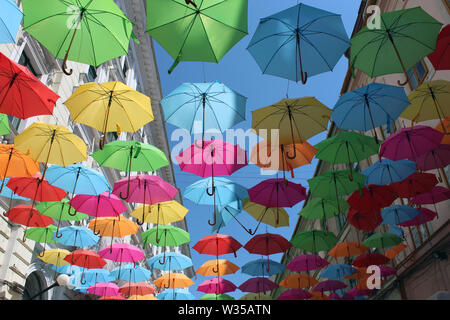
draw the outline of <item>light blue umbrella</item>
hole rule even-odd
[[[383,159],[377,162],[363,171],[362,170],[362,174],[366,176],[365,184],[367,185],[371,184],[378,185],[387,185],[404,180],[416,171],[416,166],[414,162],[409,160],[403,160],[393,161],[389,159]]]
[[[367,131],[387,124],[388,130],[390,130],[391,125],[411,103],[408,98],[403,87],[394,86],[377,83],[372,83],[366,86],[346,93],[341,96],[334,108],[331,118],[340,129]],[[374,136],[378,144],[376,132],[374,129]]]
[[[83,247],[88,247],[97,244],[100,239],[100,237],[94,234],[92,230],[82,226],[67,226],[69,227],[64,227],[59,230],[59,237],[57,237],[56,232],[53,236],[53,239],[64,245],[70,246]]]
[[[308,77],[333,70],[339,60],[350,46],[350,42],[342,21],[341,15],[302,4],[299,4],[265,18],[261,19],[256,31],[251,40],[248,49],[264,74],[268,74],[288,79],[297,82],[301,79],[304,84]]]
[[[69,285],[76,287],[72,290],[84,293],[87,293],[87,288],[95,283],[90,283],[86,281],[86,283],[83,279],[83,282],[81,281],[83,277],[83,272],[79,271],[81,272],[75,272],[69,276]]]
[[[151,274],[149,270],[138,265],[130,264],[128,264],[123,266],[114,268],[111,272],[111,276],[118,280],[122,280],[132,282],[137,282],[146,281],[150,278]]]
[[[19,27],[23,18],[23,14],[19,8],[13,0],[0,0],[0,43],[15,43]]]
[[[81,267],[69,264],[61,266],[52,265],[51,269],[55,271],[58,273],[66,274],[68,275],[72,275],[79,272],[80,274],[82,270],[82,268]]]
[[[149,266],[150,266],[151,270],[156,269],[168,271],[173,270],[182,270],[189,267],[193,266],[192,259],[182,254],[174,252],[167,252],[165,253],[159,254],[147,260]],[[165,255],[164,263],[161,263],[161,261],[164,257]]]
[[[346,276],[351,275],[358,272],[358,270],[347,264],[333,264],[324,269],[320,275],[320,277],[321,277],[334,280],[343,280],[345,275]]]
[[[420,211],[407,205],[394,205],[384,209],[381,213],[383,220],[382,224],[395,225],[414,219],[418,215],[422,213]]]
[[[89,269],[84,272],[84,275],[83,282],[85,281],[92,284],[106,282],[111,282],[115,280],[115,279],[111,274],[111,272],[105,269]]]
[[[195,300],[195,296],[185,289],[180,289],[176,288],[178,289],[167,289],[157,295],[158,300]]]
[[[401,238],[403,238],[404,234],[403,229],[397,225],[389,224],[388,227],[388,232],[393,234]]]
[[[286,267],[284,265],[275,261],[262,258],[251,261],[247,263],[241,267],[241,272],[253,276],[271,276],[275,274],[282,273]],[[268,267],[270,263],[270,268]],[[266,271],[269,269],[269,272]]]
[[[0,196],[11,199],[29,201],[30,199],[19,196],[13,192],[10,188],[7,187],[7,184],[10,178],[9,177],[4,179],[4,182],[2,191],[0,192]],[[0,180],[0,186],[3,182],[3,180]]]
[[[192,134],[196,133],[195,123],[198,122],[202,127],[202,142],[207,129],[217,129],[222,132],[245,120],[245,114],[247,98],[243,96],[218,81],[210,83],[184,83],[177,88],[161,100],[161,104],[163,109],[165,120],[168,123],[187,130]]]
[[[212,232],[217,231],[221,228],[225,227],[227,224],[241,212],[242,212],[242,202],[243,201],[239,200],[238,201],[234,201],[224,206],[219,206],[217,209],[217,222],[212,228]]]

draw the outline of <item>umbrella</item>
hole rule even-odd
[[[298,4],[261,20],[247,48],[256,61],[263,73],[277,76],[298,82],[301,78],[303,84],[312,76],[333,70],[338,61],[349,47],[350,43],[340,15],[303,4]]]
[[[370,253],[365,253],[360,255],[353,261],[352,265],[356,267],[367,267],[373,265],[383,265],[389,263],[390,259],[383,255],[375,252],[368,252]]]
[[[199,300],[235,300],[232,296],[225,294],[218,294],[212,293],[208,293],[199,298],[201,299]]]
[[[358,130],[366,132],[373,129],[374,139],[378,145],[377,134],[375,128],[386,124],[389,130],[391,127],[391,123],[396,121],[400,115],[410,103],[404,89],[400,87],[376,83],[371,84],[346,93],[340,97],[334,108],[330,119],[335,122],[338,128],[350,130]]]
[[[247,280],[238,287],[240,291],[246,292],[250,292],[257,293],[269,291],[273,290],[279,287],[280,286],[267,278],[263,277],[255,277]]]
[[[341,281],[337,280],[326,280],[317,284],[313,289],[315,291],[320,292],[323,294],[324,291],[333,291],[333,292],[337,290],[346,288],[347,286],[346,284]]]
[[[126,236],[136,234],[139,229],[138,225],[134,222],[124,217],[109,217],[97,218],[90,221],[88,226],[95,234],[103,236],[111,237],[111,243],[110,250],[112,250],[113,242],[114,237],[122,238]]]
[[[151,276],[151,272],[147,269],[135,264],[129,264],[114,268],[111,272],[111,276],[118,280],[122,280],[135,283],[144,281],[148,281]]]
[[[374,289],[370,290],[363,290],[356,288],[354,288],[350,290],[346,293],[348,294],[355,297],[369,296],[375,293],[375,291]]]
[[[119,288],[119,292],[125,295],[131,296],[134,295],[150,295],[155,293],[155,289],[150,285],[146,282],[139,282],[131,284],[131,282],[128,284],[124,285]]]
[[[11,222],[29,227],[47,227],[53,223],[53,219],[49,217],[42,215],[33,207],[29,205],[19,205],[14,207],[3,213],[4,216],[8,218]],[[25,242],[25,232],[22,241]]]
[[[350,180],[352,180],[352,164],[360,161],[378,153],[379,146],[378,143],[374,142],[372,138],[352,131],[342,132],[315,145],[317,149],[316,158],[332,164],[342,164],[347,163],[350,171]]]
[[[381,213],[383,220],[383,224],[388,224],[397,225],[403,222],[408,221],[416,217],[421,212],[416,209],[406,205],[394,205],[384,209]]]
[[[376,209],[365,211],[358,210],[351,207],[347,215],[347,221],[356,228],[360,230],[369,231],[373,232],[383,221],[381,214],[381,209]],[[358,238],[360,233],[357,233]]]
[[[203,263],[201,267],[196,270],[196,273],[205,276],[217,276],[217,277],[229,274],[233,274],[237,272],[238,269],[239,271],[239,267],[231,262],[225,259],[217,259],[215,260],[210,260]]]
[[[285,209],[277,207],[268,207],[255,202],[253,202],[248,199],[245,199],[242,201],[243,205],[243,209],[251,216],[259,222],[253,232],[252,229],[248,229],[249,234],[254,235],[259,227],[260,223],[264,223],[276,228],[285,226],[289,226],[289,216]]]
[[[385,251],[384,255],[389,259],[393,259],[401,252],[408,247],[407,246],[407,245],[403,243],[399,243],[401,244],[396,245]]]
[[[84,280],[88,283],[93,284],[110,282],[114,281],[114,279],[111,275],[109,270],[104,269],[89,269],[85,271],[84,276]]]
[[[274,143],[267,141],[262,141],[253,147],[250,158],[250,161],[262,169],[267,170],[282,170],[283,174],[283,178],[285,178],[285,171],[291,171],[291,177],[294,178],[294,169],[311,163],[317,151],[316,148],[307,142],[287,145]],[[297,155],[292,160],[286,156],[293,153],[294,148],[296,149],[295,154]]]
[[[193,266],[192,259],[182,254],[174,252],[168,252],[166,253],[158,254],[147,260],[149,266],[150,266],[151,270],[156,269],[168,271],[175,270],[180,270],[180,271]],[[161,263],[161,258],[164,258],[163,263]],[[164,259],[165,254],[166,258]]]
[[[17,63],[0,53],[0,113],[24,119],[40,115],[51,115],[59,96],[44,84],[26,67]],[[2,9],[2,14],[5,12]]]
[[[429,191],[429,192],[415,196],[411,201],[412,204],[421,205],[429,204],[433,204],[436,214],[437,212],[436,203],[442,202],[447,200],[450,199],[450,190],[444,187],[440,186],[436,186]],[[412,216],[411,219],[413,218]]]
[[[248,293],[246,294],[240,298],[238,299],[241,300],[273,300],[271,295],[270,294],[252,293]]]
[[[43,255],[38,254],[38,258],[41,260],[46,263],[48,263],[58,267],[66,266],[67,265],[71,266],[68,261],[65,260],[65,258],[69,253],[70,255],[70,251],[63,249],[57,248],[53,248],[55,249],[46,249]]]
[[[250,201],[270,208],[287,207],[292,207],[306,198],[306,189],[302,185],[293,183],[283,179],[268,179],[259,183],[248,190]]]
[[[25,231],[25,237],[39,243],[44,243],[44,245],[43,252],[39,253],[40,256],[43,256],[45,253],[45,244],[48,243],[57,243],[57,241],[53,239],[53,233],[56,232],[56,227],[52,225],[50,225],[46,227],[33,227]]]
[[[152,109],[150,102],[150,98],[141,93],[118,81],[102,83],[92,82],[80,85],[69,99],[64,102],[70,113],[73,121],[87,125],[98,130],[104,134],[100,146],[102,149],[105,142],[107,132],[127,132],[134,133],[148,123],[154,120]]]
[[[327,278],[333,280],[343,280],[345,275],[346,276],[351,275],[359,271],[347,264],[332,264],[334,265],[330,265],[325,269],[321,272],[320,277],[325,278]]]
[[[76,273],[81,273],[81,269],[80,267],[71,265],[67,263],[68,264],[66,264],[62,266],[53,265],[52,268],[55,272],[70,275],[72,275]],[[104,270],[102,269],[97,269],[100,270]],[[52,249],[49,249],[46,251],[50,250]],[[45,256],[45,251],[44,254]]]
[[[61,2],[56,0],[48,1],[44,4],[39,4],[34,1],[27,0],[22,3],[24,14],[24,29],[52,53],[56,59],[63,59],[62,69],[66,75],[72,75],[72,70],[67,71],[66,62],[70,60],[94,66],[98,66],[109,60],[127,54],[133,26],[131,22],[113,1],[76,1],[72,0]]]
[[[242,246],[238,241],[231,236],[227,235],[218,234],[209,235],[204,237],[197,242],[192,248],[201,254],[205,254],[218,256],[230,253],[233,253],[236,258],[236,253]]]
[[[128,174],[127,196],[121,198],[124,199],[128,198],[130,179],[130,175],[131,171],[137,171],[146,172],[150,171],[154,172],[161,168],[170,165],[164,152],[154,146],[136,141],[124,141],[118,140],[109,143],[103,147],[103,149],[98,150],[91,155],[98,163],[99,165],[127,172]]]
[[[442,169],[450,165],[450,145],[446,144],[442,144],[428,152],[423,154],[416,159],[417,168],[423,171],[427,171],[435,169],[439,169],[439,183],[446,179],[445,173],[441,175]]]
[[[288,99],[284,99],[275,104],[252,111],[252,128],[255,130],[279,130],[279,144],[290,144],[303,143],[313,136],[326,130],[332,111],[314,97],[303,97],[305,98]],[[288,159],[292,159],[296,158],[296,148],[293,148],[293,154],[287,154]],[[267,136],[269,142],[272,135]]]
[[[391,185],[395,191],[398,196],[402,198],[411,198],[417,195],[429,192],[438,184],[438,180],[435,175],[431,173],[416,172],[400,182],[397,182]]]
[[[334,292],[329,295],[330,299],[335,300],[353,300],[356,298],[346,293],[342,296]]]
[[[12,207],[12,199],[19,200],[29,201],[30,199],[19,196],[12,191],[14,190],[12,190],[6,186],[3,186],[3,188],[0,194],[1,197],[9,198],[10,200],[9,208],[10,207]],[[6,182],[6,184],[7,184],[10,178],[6,178],[2,180],[2,183]]]
[[[165,289],[164,291],[159,294],[158,295],[158,299],[161,300],[195,300],[195,297],[190,292],[185,289]]]
[[[108,296],[102,296],[97,299],[98,300],[111,300],[115,301],[122,300],[127,300],[123,295],[119,294],[118,295]]]
[[[119,288],[116,284],[109,282],[105,283],[97,283],[89,287],[88,287],[87,291],[91,294],[102,296],[115,296],[119,294]]]
[[[380,22],[380,28],[369,28],[369,26],[363,27],[351,40],[350,64],[352,71],[356,68],[362,71],[372,78],[388,74],[403,72],[406,78],[406,83],[397,82],[401,85],[405,85],[410,80],[407,72],[422,59],[435,50],[437,37],[443,24],[432,17],[419,6],[414,8],[383,13],[379,15]]]
[[[391,233],[375,233],[363,241],[363,243],[366,247],[375,248],[382,248],[391,247],[398,244],[402,243],[403,239]]]
[[[212,232],[216,231],[219,232],[220,228],[221,228],[225,226],[242,211],[242,201],[240,200],[236,200],[222,206],[218,206],[217,209],[217,220],[216,224],[212,227]],[[235,219],[239,223],[241,222],[237,219]]]
[[[222,294],[235,291],[237,288],[233,283],[228,280],[221,278],[211,278],[213,279],[208,279],[203,282],[198,286],[197,290],[201,292],[208,293]]]
[[[0,43],[15,43],[16,40],[16,36],[22,20],[23,14],[19,8],[14,1],[10,0],[2,0],[0,3],[2,10],[0,17],[1,24],[0,31]]]
[[[81,275],[81,281],[80,279],[81,284],[86,284],[86,281],[83,280],[84,274],[85,269],[101,269],[106,265],[106,261],[99,256],[96,252],[88,250],[75,250],[67,255],[64,259],[66,261],[73,265],[79,266],[83,268],[83,271]]]
[[[347,242],[340,242],[328,252],[328,254],[336,259],[339,257],[349,257],[362,254],[363,253],[369,251],[369,248],[363,245],[362,243],[350,241],[345,241]]]
[[[173,289],[178,288],[185,288],[190,286],[194,284],[195,283],[184,274],[182,273],[168,273],[163,275],[154,281],[153,283],[157,288],[158,286],[158,294],[162,288],[168,289],[171,288]]]
[[[298,215],[307,219],[314,219],[323,220],[325,224],[325,229],[329,228],[328,227],[327,219],[335,217],[339,215],[339,211],[344,212],[349,208],[348,204],[345,200],[341,199],[337,199],[338,203],[334,200],[330,200],[316,197],[317,198],[310,198],[306,205],[298,214]]]
[[[272,260],[267,260],[262,258],[247,262],[246,264],[241,267],[241,272],[253,276],[264,276],[266,275],[270,277],[275,274],[282,273],[285,269],[284,265]],[[268,267],[270,263],[270,268]],[[269,269],[269,272],[266,270]]]
[[[203,150],[206,131],[212,129],[220,130],[222,132],[245,120],[245,111],[247,98],[243,96],[218,81],[211,83],[184,83],[166,96],[161,100],[161,104],[164,114],[164,118],[166,122],[181,128],[188,130],[191,134],[195,134],[197,130],[196,123],[201,121],[202,129],[202,148]]]
[[[59,236],[58,238],[55,232],[53,239],[62,244],[67,246],[86,247],[95,245],[100,241],[100,237],[96,235],[89,229],[85,227],[81,226],[74,226],[70,226],[64,227],[59,230]]]
[[[355,210],[364,212],[375,211],[385,207],[389,206],[396,200],[397,196],[400,196],[399,191],[395,184],[391,186],[385,186],[371,185],[365,186],[361,189],[354,192],[347,200],[348,204]]]
[[[445,25],[447,26],[443,27],[438,36],[436,46],[436,50],[427,57],[433,65],[436,70],[450,70],[450,53],[449,49],[450,39],[450,25]]]
[[[416,217],[410,220],[400,223],[399,226],[405,227],[418,226],[422,224],[424,224],[433,220],[437,217],[437,213],[425,208],[419,208],[421,209],[417,209],[421,212]]]
[[[133,295],[131,296],[127,299],[125,300],[159,300],[154,295],[148,294],[150,295]]]
[[[137,261],[145,259],[144,253],[141,249],[136,246],[125,243],[113,243],[109,248],[105,248],[97,252],[102,258],[120,263],[119,266],[118,276],[120,279],[120,275],[121,267],[123,262],[133,262],[136,266]]]
[[[445,118],[450,115],[450,109],[447,102],[450,98],[450,82],[445,80],[434,80],[436,81],[427,82],[419,86],[409,95],[409,99],[411,102],[410,106],[403,112],[401,116],[414,122],[420,122],[430,120],[439,119],[441,128],[444,133],[449,133],[446,128],[444,121]]]
[[[173,200],[155,203],[151,205],[144,204],[138,207],[130,213],[131,216],[141,220],[142,216],[142,212],[144,212],[143,222],[151,223],[159,225],[160,224],[164,224],[166,225],[175,222],[183,220],[189,210],[182,205],[178,202]]]
[[[74,163],[87,160],[87,147],[83,140],[74,134],[65,127],[41,122],[34,122],[26,129],[16,136],[14,140],[16,149],[28,154],[34,160],[40,162],[45,162],[45,168],[42,174],[42,179],[44,179],[48,163],[54,164],[62,166],[67,166]]]
[[[443,122],[439,124],[434,128],[440,132],[446,133],[450,132],[450,116],[447,116],[443,121]],[[441,144],[450,144],[450,135],[446,134],[441,142]]]
[[[11,132],[10,128],[8,115],[4,114],[0,114],[0,136],[7,135]]]
[[[266,233],[264,234],[259,234],[255,236],[246,243],[244,247],[248,252],[252,254],[256,254],[267,255],[267,266],[266,271],[270,273],[270,264],[269,255],[273,254],[280,253],[287,251],[292,245],[289,241],[282,236],[277,234]]]
[[[280,282],[280,286],[284,287],[285,288],[298,289],[302,289],[314,286],[319,282],[314,278],[312,277],[307,274],[297,273],[290,275],[286,277]]]
[[[329,262],[316,254],[304,254],[302,255],[298,255],[287,264],[286,268],[292,271],[297,272],[305,271],[308,272],[312,270],[321,269],[329,265]]]
[[[218,62],[229,50],[247,34],[247,27],[248,1],[234,0],[217,3],[213,0],[197,1],[197,5],[193,0],[187,1],[175,1],[168,3],[162,0],[147,1],[147,31],[170,55],[175,61],[169,71],[170,74],[180,61],[195,61]]]
[[[304,300],[308,299],[312,297],[312,294],[305,290],[299,289],[290,289],[285,291],[278,296],[277,300]]]
[[[404,180],[406,178],[415,172],[416,172],[416,166],[414,162],[409,160],[403,160],[393,161],[389,159],[382,159],[371,166],[362,171],[362,174],[366,176],[365,183],[367,185],[373,184],[376,185],[387,185]]]
[[[320,251],[328,251],[338,243],[338,238],[331,232],[326,232],[319,230],[308,230],[310,231],[305,231],[295,234],[291,240],[292,245],[297,248],[302,249],[309,252],[316,253]]]

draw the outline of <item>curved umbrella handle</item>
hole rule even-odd
[[[206,192],[209,196],[213,196],[215,193],[215,189],[214,182],[213,180],[212,188],[212,192],[210,193],[208,188],[206,188]]]
[[[404,86],[408,83],[410,82],[409,76],[406,74],[405,73],[406,78],[405,82],[401,82],[399,79],[397,82],[399,86]]]
[[[295,159],[297,155],[295,146],[293,149],[294,153],[293,156],[289,155],[288,151],[287,153],[286,151],[286,157],[291,160]],[[294,140],[293,143],[294,145]]]
[[[161,260],[157,261],[162,265],[164,265],[166,260],[166,252],[164,247],[163,261],[161,263]]]
[[[59,233],[60,229],[56,229],[58,230],[55,232],[55,237],[59,239],[60,238],[64,235],[61,233]]]
[[[122,192],[120,192],[120,197],[122,200],[126,200],[129,196],[130,186],[130,173],[128,173],[128,178],[127,193],[125,197],[122,194]]]
[[[41,258],[45,256],[45,247],[44,245],[44,250],[38,254],[38,257],[42,257]]]
[[[301,76],[302,84],[306,84],[308,77],[308,76],[307,72],[305,72],[301,71],[300,74],[301,72]]]
[[[212,223],[209,219],[208,222],[208,223],[211,227],[212,226],[216,225],[217,221],[216,213],[216,209],[214,205],[214,216],[213,214],[214,219]]]
[[[194,143],[195,147],[199,149],[204,149],[205,143],[203,139],[202,142],[200,146],[196,143],[198,142],[197,139]]]
[[[72,207],[69,207],[68,212],[69,215],[73,217],[77,215],[77,211],[74,207],[74,211],[75,210],[73,214],[71,212]]]
[[[67,66],[66,62],[67,64],[68,55],[69,51],[67,51],[62,65],[62,70],[64,73],[65,74],[69,76],[73,74],[73,69],[70,69],[70,71],[67,71]]]
[[[191,0],[185,0],[185,2],[187,5],[191,4],[197,9],[198,9],[197,5]]]
[[[169,289],[170,287],[170,275],[169,278],[167,282],[168,286],[167,287],[164,283],[163,286],[165,289]]]
[[[80,280],[80,283],[83,284],[83,285],[87,283],[87,282],[84,278],[84,269],[82,275],[82,276]]]
[[[269,256],[267,256],[268,261],[266,262],[268,262],[266,270],[268,274],[270,271],[270,263]]]
[[[219,269],[218,266],[216,270],[215,267],[212,267],[212,271],[215,273],[219,273]]]

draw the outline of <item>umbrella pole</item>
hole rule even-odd
[[[159,223],[160,207],[160,203],[158,203],[157,221],[156,232],[156,236],[155,238],[157,243],[161,242],[160,241],[160,239],[158,239],[159,227]],[[144,202],[144,206],[145,208],[145,204]]]
[[[144,190],[143,195],[144,193],[143,204],[142,221],[137,220],[137,224],[139,225],[143,225],[145,222],[145,206],[146,202],[145,204],[146,188],[146,180],[144,180]]]
[[[112,253],[112,249],[114,236],[114,232],[115,222],[117,220],[113,220],[113,224],[112,229],[111,238],[110,253],[110,254]]]
[[[73,190],[72,189],[71,199],[70,201],[74,200],[73,199],[74,193],[75,195],[76,188],[80,174],[81,170],[81,167],[79,167],[77,171],[78,171],[76,177]],[[77,212],[76,213],[76,209],[73,215],[71,213],[71,208],[73,207],[69,206],[68,213],[71,216],[75,216]]]
[[[96,211],[94,223],[93,231],[95,235],[99,235],[100,233],[100,229],[97,233],[96,229],[96,225],[98,216],[98,210],[100,199],[100,195],[96,196],[98,197],[97,205],[96,207]]]
[[[100,143],[100,148],[102,151],[106,140],[107,126],[109,118],[111,103],[112,105],[112,100],[114,91],[110,91],[109,98],[109,100],[107,108],[107,112],[104,125],[103,128],[103,137]]]
[[[86,284],[86,282],[88,281],[84,280],[85,267],[87,260],[87,254],[85,257],[85,262],[84,260],[82,275],[80,281],[81,284]]]
[[[303,84],[306,84],[307,80],[307,76],[308,77],[306,72],[303,72],[302,58],[301,54],[300,39],[300,34],[298,30],[296,32],[296,41],[298,49],[299,59],[300,69],[301,79]]]
[[[133,154],[133,146],[131,146],[130,149],[130,155],[128,173],[128,181],[127,190],[127,194],[124,198],[122,195],[122,191],[120,194],[120,198],[123,200],[127,199],[129,197],[130,185],[130,179],[131,169]]]
[[[121,270],[122,261],[123,259],[122,260],[123,253],[123,249],[121,249],[121,253],[119,267],[118,278],[120,278]],[[131,274],[131,269],[130,271],[130,276]]]
[[[67,65],[66,65],[68,58],[69,53],[75,37],[76,33],[79,28],[85,12],[86,10],[86,8],[81,8],[79,20],[76,27],[74,32],[70,43],[64,58],[62,66],[62,70],[65,74],[69,76],[72,75],[73,71],[71,68],[70,71],[67,71]]]
[[[334,184],[336,195],[336,199],[338,211],[338,214],[334,216],[339,216],[341,213],[341,208],[340,208],[338,192],[337,187],[336,175],[333,173]]]
[[[439,168],[439,171],[442,176],[444,182],[447,188],[450,188],[449,182],[445,173],[443,169],[444,168]]]
[[[403,86],[407,84],[410,80],[405,67],[402,60],[399,52],[396,45],[395,46],[394,40],[390,31],[388,30],[387,29],[387,34],[392,45],[403,70],[406,80],[405,82],[400,82],[402,81],[398,80],[398,85]]]
[[[230,214],[238,223],[246,232],[252,235],[253,234],[255,233],[252,233],[252,229],[248,229],[234,216],[236,215],[233,215],[227,208],[223,209]],[[256,233],[256,230],[255,231]]]
[[[216,217],[216,201],[215,192],[213,191],[213,192],[212,196],[214,197],[214,204],[213,202],[214,212],[213,217],[214,219],[212,223],[209,219],[208,222],[208,223],[210,226],[214,226],[217,222]],[[213,187],[213,189],[214,191],[215,189],[215,187]],[[207,191],[207,192],[209,196],[208,189]]]
[[[206,93],[202,93],[202,106],[203,110],[202,117],[202,142],[201,147],[197,145],[197,142],[194,143],[195,147],[199,148],[200,149],[204,149],[205,141],[205,121],[206,103]]]
[[[7,174],[7,172],[9,168],[10,161],[12,156],[13,148],[12,149],[11,147],[10,152],[7,164],[6,165],[5,171],[3,175],[2,183],[0,188],[0,192],[2,191],[4,186]]]
[[[256,234],[257,231],[265,215],[269,208],[265,207],[267,208],[265,209],[263,214],[262,214],[258,220],[258,223],[254,231],[251,230],[253,229],[248,229],[248,231],[244,228],[250,235],[252,235]]]
[[[57,238],[61,238],[62,236],[62,234],[59,234],[60,224],[62,216],[62,214],[65,204],[63,204],[61,208],[59,217],[58,222],[57,229],[55,233],[55,235]]]
[[[428,88],[432,97],[434,106],[435,106],[436,112],[438,115],[444,134],[449,134],[447,131],[442,119],[443,117],[441,116],[440,107],[436,98],[436,96],[432,88],[432,87],[429,86],[429,84],[427,84]]]
[[[367,107],[371,122],[374,135],[374,139],[377,144],[379,144],[378,138],[375,125],[373,118],[373,116],[371,112],[368,98],[368,94],[367,93],[363,95],[365,96],[364,97],[366,106]]]
[[[165,229],[164,232],[164,238],[165,238],[164,240],[163,253],[164,251],[163,256],[163,261],[159,260],[159,262],[161,265],[165,263],[166,255],[166,251],[167,235],[167,229]]]
[[[295,159],[297,155],[296,153],[295,142],[293,126],[293,119],[292,112],[289,105],[288,107],[287,105],[288,110],[288,114],[290,123],[290,128],[292,141],[293,149],[294,153],[293,156],[291,156],[288,154],[286,154],[286,157],[291,160]]]
[[[350,156],[349,146],[348,141],[346,141],[346,145],[348,161],[349,171],[350,169],[349,180],[352,181],[353,181],[352,166],[352,164]]]

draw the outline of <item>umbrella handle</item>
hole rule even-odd
[[[45,247],[44,250],[38,254],[38,257],[42,257],[41,258],[45,256]]]
[[[64,59],[62,66],[62,70],[64,73],[65,74],[69,76],[72,75],[73,71],[73,69],[70,69],[70,71],[67,71],[67,66],[66,62],[67,64],[68,55],[69,51],[67,51],[65,56]]]
[[[213,214],[214,219],[212,223],[210,222],[212,221],[208,220],[208,224],[211,226],[212,226],[216,225],[217,221],[216,212],[216,208],[214,205],[214,216]]]
[[[61,233],[59,233],[60,229],[58,229],[55,234],[55,235],[56,238],[60,238],[64,235]]]
[[[217,267],[217,271],[214,266],[213,268],[212,266],[212,271],[215,273],[219,273],[219,269]]]
[[[203,139],[202,142],[200,146],[196,143],[198,142],[197,139],[194,143],[195,147],[197,147],[199,149],[204,149],[205,144]]]
[[[166,258],[165,251],[164,251],[162,263],[161,260],[158,261],[160,265],[161,263],[161,265],[165,264]]]
[[[185,2],[187,5],[191,4],[197,9],[198,9],[197,5],[191,0],[185,0]]]
[[[213,196],[215,193],[214,179],[212,182],[212,192],[210,193],[208,188],[206,188],[206,192],[209,196]]]
[[[123,200],[127,199],[129,196],[130,186],[130,182],[131,166],[132,161],[133,147],[131,147],[130,150],[130,160],[128,174],[128,180],[127,193],[126,197],[123,197],[122,195],[122,191],[120,194],[120,198]]]
[[[302,84],[306,84],[308,77],[307,72],[305,72],[301,71],[300,74],[301,72],[301,76]]]

